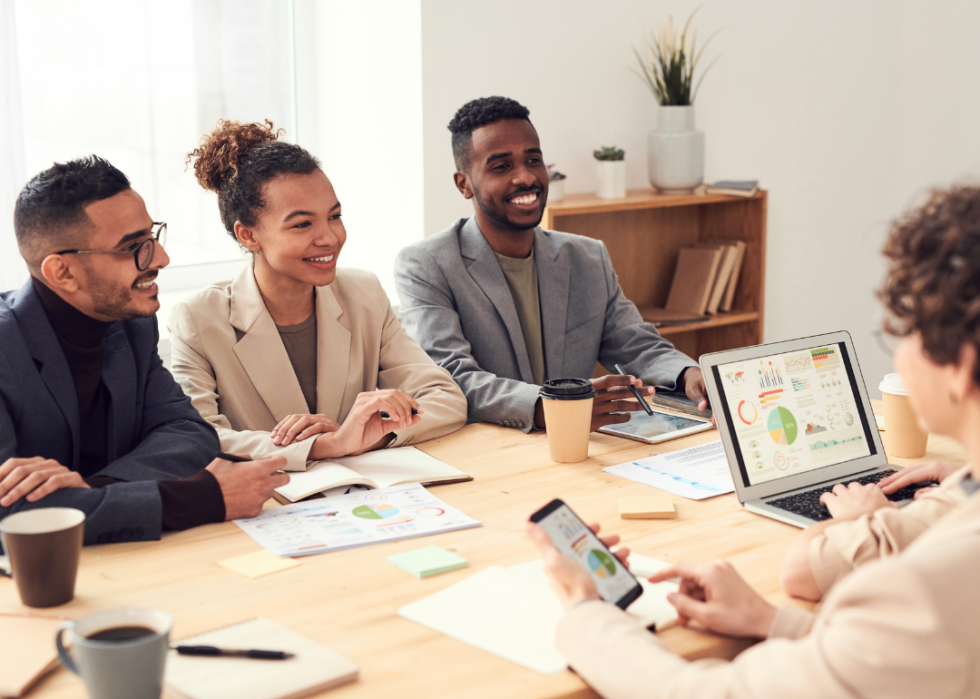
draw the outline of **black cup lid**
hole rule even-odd
[[[552,399],[565,400],[585,399],[596,396],[596,392],[591,382],[585,379],[573,378],[560,378],[544,382],[540,392],[541,396]]]

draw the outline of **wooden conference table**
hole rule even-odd
[[[521,534],[528,514],[554,497],[561,497],[588,521],[599,521],[605,530],[618,532],[633,551],[668,561],[729,559],[754,588],[778,605],[788,602],[778,585],[779,564],[790,541],[800,530],[742,510],[734,494],[697,502],[675,497],[677,520],[620,520],[618,513],[619,496],[648,492],[648,487],[602,472],[604,467],[717,439],[716,430],[654,446],[596,433],[591,436],[590,459],[578,464],[556,464],[549,460],[546,437],[480,423],[422,445],[421,449],[475,477],[471,482],[434,487],[434,494],[485,524],[481,528],[303,558],[299,567],[252,580],[215,565],[217,561],[259,550],[259,546],[230,522],[165,535],[163,541],[107,545],[84,548],[73,602],[50,610],[30,610],[21,605],[13,581],[0,577],[0,611],[78,618],[106,609],[124,607],[157,608],[174,615],[173,640],[259,616],[271,618],[349,657],[362,671],[358,682],[321,695],[339,699],[350,697],[595,697],[594,693],[571,671],[546,677],[396,616],[397,609],[492,565],[511,565],[537,558],[536,549]],[[468,559],[471,567],[420,581],[384,563],[387,556],[431,544],[453,550]],[[704,632],[676,627],[658,634],[667,647],[688,658],[733,657],[748,644]],[[36,685],[29,697],[85,697],[82,681],[60,668]],[[932,435],[925,459],[965,464],[964,453],[953,441]]]

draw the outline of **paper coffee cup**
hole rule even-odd
[[[925,455],[928,434],[922,430],[908,397],[908,390],[901,376],[897,373],[886,374],[879,386],[883,397],[885,420],[884,440],[886,451],[890,457],[907,458],[917,458]]]
[[[591,428],[592,406],[596,391],[589,380],[575,378],[564,378],[546,381],[540,391],[544,411],[551,461],[562,463],[574,463],[582,461],[588,457],[588,447]]]

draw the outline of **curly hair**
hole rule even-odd
[[[980,186],[959,185],[944,191],[934,189],[925,205],[904,215],[895,222],[882,252],[890,261],[885,283],[878,295],[891,315],[884,328],[892,334],[903,337],[917,332],[921,337],[924,351],[935,364],[946,365],[957,362],[964,344],[969,343],[980,351]],[[980,384],[980,363],[974,371],[974,380]]]
[[[217,192],[221,219],[229,234],[235,239],[234,227],[236,220],[248,226],[256,225],[258,212],[263,209],[266,203],[262,195],[263,186],[272,179],[283,174],[309,174],[320,168],[318,160],[307,151],[299,146],[278,140],[283,130],[276,130],[270,120],[265,120],[263,124],[255,123],[244,124],[236,121],[219,120],[215,128],[201,139],[201,145],[186,156],[185,164],[194,160],[193,167],[197,181],[205,190]]]
[[[472,132],[481,127],[507,119],[522,119],[530,122],[528,109],[514,100],[499,95],[472,100],[461,107],[450,122],[448,128],[452,134],[452,148],[457,170],[464,171],[469,167],[469,158]]]
[[[129,178],[108,161],[95,155],[63,163],[55,163],[48,169],[36,175],[23,187],[16,200],[14,216],[14,230],[20,252],[30,268],[36,270],[46,255],[58,249],[85,247],[86,241],[84,234],[89,222],[84,210],[87,205],[106,199],[131,188]]]

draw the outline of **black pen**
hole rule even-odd
[[[236,463],[247,462],[251,460],[247,458],[231,454],[220,452],[216,453],[216,457],[227,461]]]
[[[380,415],[382,419],[390,419],[390,415],[385,411],[380,411]],[[418,413],[417,409],[413,408],[412,408],[411,412],[412,416],[416,416]]]
[[[636,387],[632,384],[630,384],[629,389],[647,414],[651,416],[653,415],[653,411],[649,406]],[[628,375],[619,364],[615,364],[614,368],[617,373],[621,375]]]
[[[296,656],[295,654],[282,651],[222,649],[213,646],[199,645],[178,645],[171,648],[183,655],[219,657],[243,657],[253,659],[278,660],[285,660]]]

